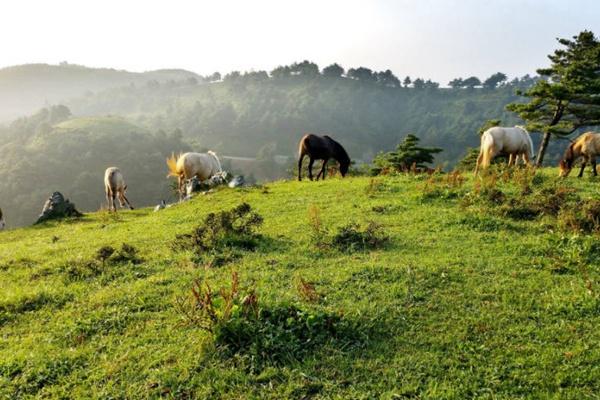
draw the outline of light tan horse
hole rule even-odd
[[[477,174],[480,168],[487,168],[495,156],[502,154],[509,156],[509,167],[518,163],[518,157],[521,156],[526,165],[530,165],[530,158],[533,158],[533,144],[528,132],[521,126],[514,127],[493,127],[487,130],[482,134],[481,139],[480,153],[477,159],[475,174]]]
[[[600,153],[600,133],[590,132],[586,132],[573,141],[566,150],[562,159],[559,164],[559,176],[564,177],[568,176],[575,162],[580,157],[584,158],[578,177],[582,177],[586,165],[589,161],[592,167],[593,175],[597,177],[596,162],[596,158]]]
[[[105,174],[104,181],[106,196],[108,203],[109,211],[116,211],[115,198],[118,198],[119,203],[122,208],[126,205],[132,210],[134,209],[125,195],[127,187],[122,174],[118,167],[110,167],[106,169]]]
[[[205,181],[218,173],[222,172],[221,164],[215,152],[209,151],[206,153],[197,153],[189,152],[176,156],[173,154],[166,160],[169,171],[168,177],[173,176],[178,178],[178,191],[181,199],[184,194],[185,181],[196,176],[199,182]]]

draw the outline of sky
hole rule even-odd
[[[346,68],[363,66],[376,70],[390,69],[401,78],[405,76],[429,78],[444,85],[453,78],[475,75],[483,79],[500,70],[511,77],[524,75],[548,64],[547,55],[557,48],[556,37],[570,37],[587,28],[600,36],[600,0],[331,0],[195,0],[51,0],[19,0],[0,3],[0,67],[29,63],[57,63],[65,61],[75,64],[140,71],[168,68],[183,68],[205,75],[217,71],[225,73],[235,70],[270,70],[277,66],[308,59],[323,67],[336,61]]]

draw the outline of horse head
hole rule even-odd
[[[574,148],[574,143],[571,143],[565,152],[563,158],[559,163],[559,176],[564,177],[568,176],[573,166],[575,159],[573,148]]]

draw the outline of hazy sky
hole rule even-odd
[[[546,55],[557,47],[556,37],[568,37],[588,28],[600,36],[600,0],[381,0],[377,1],[333,0],[216,0],[212,1],[90,0],[8,0],[0,4],[0,67],[33,62],[56,63],[63,61],[84,65],[140,71],[163,68],[184,68],[203,74],[219,71],[223,73],[233,70],[270,69],[278,65],[309,59],[323,67],[335,61],[347,67],[365,66],[377,70],[389,68],[400,77],[408,76],[430,78],[445,84],[454,77],[472,75],[484,78],[499,70],[513,76],[532,72],[547,63]]]

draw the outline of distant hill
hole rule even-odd
[[[89,96],[95,92],[105,90],[109,88],[132,85],[144,85],[150,82],[157,82],[178,81],[192,78],[199,79],[198,75],[192,72],[178,69],[161,70],[138,73],[106,68],[92,68],[64,63],[59,65],[39,64],[31,64],[9,67],[0,69],[0,121],[6,121],[35,112],[42,107],[62,102],[74,97]]]

